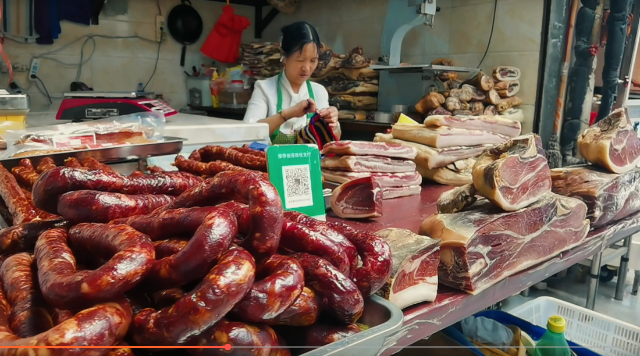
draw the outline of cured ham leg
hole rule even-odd
[[[365,218],[378,217],[382,216],[382,189],[377,181],[371,177],[366,177],[347,182],[341,185],[333,191],[330,203],[332,209],[340,218]]]

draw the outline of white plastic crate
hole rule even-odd
[[[556,315],[562,316],[566,322],[566,329],[565,334],[566,338],[603,356],[640,356],[640,328],[596,312],[550,297],[540,297],[535,299],[509,311],[509,313],[538,326],[545,328],[549,317]]]

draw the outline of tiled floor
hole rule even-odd
[[[614,299],[616,283],[616,277],[610,282],[604,283],[600,283],[596,300],[595,311],[640,327],[640,295],[634,297],[630,294],[634,275],[634,271],[630,269],[625,285],[625,294],[622,302]],[[504,301],[501,310],[508,311],[539,296],[547,296],[559,299],[581,306],[585,306],[587,291],[587,283],[578,281],[578,274],[577,266],[574,266],[564,278],[553,278],[548,281],[548,288],[545,290],[538,290],[531,288],[528,298],[520,295],[514,296]]]

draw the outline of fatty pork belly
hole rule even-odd
[[[438,266],[440,259],[440,241],[426,236],[416,234],[404,229],[390,228],[377,231],[377,235],[385,239],[391,249],[393,262],[390,280],[376,293],[390,301],[400,308],[404,308],[408,306],[422,302],[434,301],[437,295],[438,277]]]
[[[492,205],[487,199],[481,199],[470,207],[460,212],[449,214],[435,214],[425,220],[420,227],[419,233],[441,240],[441,256],[438,270],[439,282],[475,295],[498,281],[532,266],[550,259],[562,252],[580,244],[584,239],[589,230],[589,221],[585,219],[587,211],[586,205],[580,200],[549,193],[540,197],[538,201],[523,209],[512,212],[505,212]]]
[[[510,120],[500,116],[490,116],[486,115],[480,116],[465,116],[461,117],[444,115],[435,115],[425,118],[424,125],[428,127],[444,127],[442,126],[471,130],[479,130],[486,131],[507,136],[508,137],[517,137],[521,132],[521,124],[516,121]]]
[[[412,172],[416,170],[416,167],[415,163],[409,160],[394,159],[385,157],[369,156],[335,156],[333,157],[327,157],[321,160],[321,167],[324,169],[328,169],[344,171],[359,172],[395,173]]]
[[[547,160],[539,136],[533,134],[529,134],[512,139],[503,144],[487,150],[478,158],[473,170],[473,183],[479,194],[488,199],[494,204],[507,211],[514,211],[525,207],[534,202],[546,193],[551,191],[551,178]]]
[[[640,160],[640,140],[637,135],[629,118],[628,113],[626,108],[619,108],[600,121],[585,130],[578,138],[578,148],[579,152],[588,162],[602,167],[614,173],[624,173],[635,168]]]
[[[499,144],[509,140],[506,136],[485,131],[460,129],[461,128],[441,127],[434,128],[428,127],[418,126],[411,124],[395,124],[392,128],[392,135],[395,138],[418,143],[438,148],[443,148],[461,146],[471,146],[487,144]]]
[[[551,176],[553,183],[553,192],[560,195],[577,198],[583,201],[587,206],[588,210],[587,217],[591,222],[593,229],[622,219],[640,210],[640,169],[635,169],[622,174],[616,174],[608,172],[601,168],[589,165],[560,168],[551,170]]]

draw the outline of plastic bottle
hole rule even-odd
[[[540,340],[537,342],[534,356],[571,356],[571,351],[567,342],[564,334],[566,326],[564,318],[556,315],[550,317],[547,324],[547,330]]]

